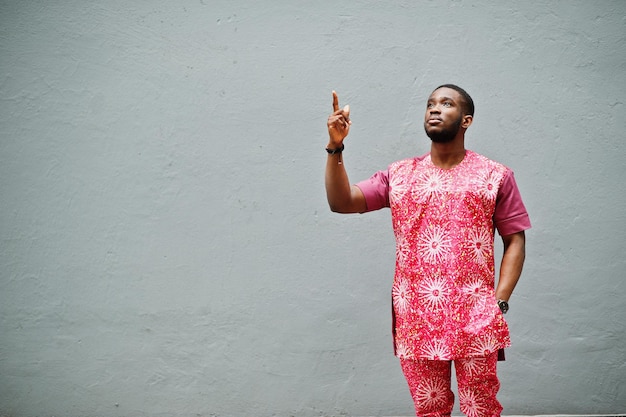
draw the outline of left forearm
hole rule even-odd
[[[516,285],[521,275],[525,258],[525,236],[524,231],[503,237],[504,247],[504,251],[500,269],[500,274],[496,290],[496,298],[508,301],[511,296]]]

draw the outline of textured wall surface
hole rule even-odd
[[[344,155],[351,180],[361,180],[394,160],[427,152],[429,144],[421,125],[426,97],[437,84],[454,81],[468,90],[477,104],[476,120],[468,132],[467,147],[512,167],[535,226],[527,234],[527,262],[508,317],[514,343],[500,369],[505,414],[593,414],[626,412],[626,225],[626,114],[626,1],[354,1],[71,1],[0,1],[0,416],[163,416],[208,417],[413,415],[412,403],[392,348],[390,302],[394,244],[388,211],[346,217],[328,212],[323,185],[327,116],[331,109],[331,89],[337,89],[341,104],[351,104],[353,124]]]

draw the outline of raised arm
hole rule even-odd
[[[366,211],[366,204],[364,195],[358,187],[351,185],[343,162],[343,156],[342,151],[344,147],[343,142],[349,132],[351,123],[350,118],[350,110],[348,104],[342,109],[339,108],[337,93],[333,90],[333,112],[328,118],[327,124],[329,136],[329,141],[327,149],[329,151],[325,173],[325,184],[329,206],[333,212],[346,213],[357,213]]]

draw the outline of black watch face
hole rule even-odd
[[[509,310],[509,306],[507,302],[505,301],[501,301],[498,303],[502,313],[504,314]]]

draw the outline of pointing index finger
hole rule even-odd
[[[338,109],[339,111],[338,98],[336,91],[333,90],[332,92],[333,98],[333,110],[335,113]]]

